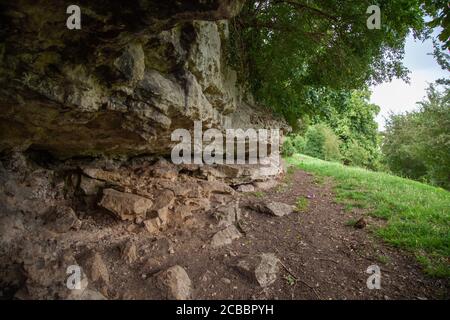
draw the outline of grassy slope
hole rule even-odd
[[[428,274],[439,277],[450,277],[450,192],[445,190],[410,180],[383,173],[369,171],[360,168],[348,167],[335,163],[328,162],[301,155],[295,155],[287,159],[289,163],[320,176],[328,176],[333,178],[336,183],[335,189],[338,201],[345,204],[348,209],[354,207],[367,208],[370,215],[387,220],[386,227],[376,229],[375,233],[390,244],[409,250],[415,255]]]

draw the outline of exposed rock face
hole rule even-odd
[[[227,19],[234,17],[243,5],[244,0],[135,1],[130,4],[117,0],[107,3],[81,0],[81,30],[69,30],[66,26],[66,5],[56,0],[33,1],[17,0],[0,4],[0,289],[0,297],[24,299],[100,299],[116,297],[111,254],[128,266],[139,264],[141,257],[131,238],[137,236],[149,243],[172,228],[208,230],[207,240],[216,248],[227,245],[242,236],[236,226],[240,218],[239,200],[234,188],[243,184],[254,186],[280,174],[282,167],[275,161],[266,165],[173,165],[168,159],[172,148],[171,133],[178,128],[193,130],[194,121],[202,121],[203,128],[215,128],[222,132],[228,128],[287,128],[284,122],[244,99],[248,94],[238,85],[236,72],[227,64],[226,49],[229,35]],[[168,298],[190,298],[190,278],[180,266],[160,276]],[[83,289],[72,291],[65,286],[67,266],[84,266]],[[178,252],[171,247],[164,250],[170,254]]]
[[[69,30],[66,26],[66,7],[57,0],[49,0],[31,4],[25,1],[3,3],[1,13],[1,36],[5,38],[1,45],[0,92],[0,151],[36,149],[45,150],[60,158],[103,155],[128,157],[139,154],[169,154],[172,146],[170,135],[175,128],[192,129],[194,120],[203,121],[204,127],[221,129],[237,126],[249,127],[266,126],[279,127],[284,125],[261,112],[249,122],[241,121],[247,108],[236,80],[236,72],[227,65],[225,57],[225,46],[228,36],[228,19],[237,14],[243,4],[243,0],[211,1],[164,1],[148,0],[126,5],[120,1],[112,1],[105,5],[84,1],[80,4],[82,19],[82,30]],[[256,116],[257,110],[250,113]]]

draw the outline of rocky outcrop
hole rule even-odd
[[[194,121],[202,121],[205,128],[249,127],[266,126],[279,127],[285,125],[255,108],[247,106],[237,82],[236,72],[227,64],[225,49],[228,36],[228,19],[238,14],[243,0],[211,1],[141,1],[129,6],[120,1],[111,1],[107,6],[85,1],[80,4],[82,23],[80,30],[69,30],[66,26],[66,8],[57,0],[34,2],[18,1],[2,4],[1,16],[0,71],[0,128],[0,151],[46,150],[54,156],[65,159],[75,156],[100,156],[129,157],[140,154],[168,155],[173,145],[169,136],[175,128],[192,129]]]
[[[247,92],[237,83],[237,72],[227,63],[228,20],[238,14],[244,0],[137,1],[128,4],[120,0],[103,3],[83,0],[78,2],[81,9],[81,29],[69,30],[66,26],[66,6],[61,1],[49,0],[34,2],[20,0],[0,3],[0,298],[37,299],[102,299],[120,296],[113,274],[119,274],[113,261],[121,261],[119,268],[138,265],[148,248],[137,247],[134,241],[138,237],[141,245],[156,242],[170,230],[208,230],[204,240],[211,251],[231,244],[243,235],[238,228],[241,212],[238,191],[254,190],[284,170],[275,160],[265,165],[175,165],[168,159],[175,142],[171,141],[171,132],[180,128],[193,131],[194,121],[201,121],[204,128],[215,128],[222,132],[229,128],[278,128],[289,130],[284,122],[249,101]],[[190,279],[180,266],[166,271],[152,270],[148,274],[159,274],[157,283],[166,298],[190,298]],[[68,266],[82,266],[82,287],[73,291],[65,285]],[[176,252],[171,243],[162,250],[172,256]]]

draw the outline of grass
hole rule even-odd
[[[298,212],[305,212],[307,209],[309,204],[309,200],[305,197],[302,196],[298,197],[295,206],[295,211]]]
[[[373,232],[389,244],[408,250],[414,254],[423,267],[425,272],[432,276],[441,277],[450,277],[450,192],[445,190],[414,181],[379,172],[374,172],[359,168],[347,167],[337,163],[328,162],[301,155],[295,155],[287,159],[289,163],[319,176],[332,177],[335,183],[336,200],[344,205],[350,210],[355,207],[366,209],[371,216],[386,220],[385,226],[377,228]]]
[[[296,281],[294,277],[292,275],[288,275],[284,277],[284,278],[289,286],[291,286],[295,285]]]

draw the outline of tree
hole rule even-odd
[[[234,21],[231,48],[234,63],[239,64],[238,70],[243,70],[242,77],[257,100],[285,116],[292,125],[304,113],[315,113],[315,109],[308,111],[306,101],[311,88],[341,90],[359,89],[369,83],[379,83],[396,77],[407,79],[407,71],[401,62],[404,52],[404,42],[411,29],[415,31],[416,36],[426,36],[426,26],[423,18],[425,13],[419,0],[382,0],[378,1],[382,14],[382,28],[378,30],[368,30],[366,23],[368,16],[365,11],[374,2],[367,0],[356,1],[326,0],[311,1],[303,0],[264,0],[247,2],[241,14]]]
[[[427,91],[427,98],[423,101],[419,103],[420,109],[416,111],[400,115],[391,115],[386,127],[382,148],[385,158],[386,163],[393,172],[417,180],[425,180],[450,190],[450,91],[447,85],[442,91],[435,85],[431,85]]]

